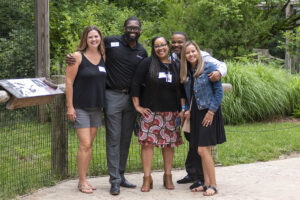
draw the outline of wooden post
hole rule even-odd
[[[291,72],[292,64],[292,56],[288,51],[286,48],[285,55],[285,69],[286,69],[290,72]],[[286,18],[290,18],[288,17],[292,16],[293,12],[293,5],[290,3],[289,3],[286,8]],[[289,39],[286,39],[286,44],[288,44],[290,42]],[[289,32],[291,31],[286,31]]]
[[[36,33],[35,37],[36,49],[35,53],[36,77],[44,77],[49,78],[50,74],[50,60],[49,39],[49,0],[35,0],[35,33]]]
[[[65,95],[57,95],[53,101],[51,105],[51,117],[52,121],[51,124],[52,130],[51,135],[51,162],[52,170],[53,174],[57,176],[62,178],[67,176],[68,168],[68,131],[68,125],[66,113],[66,108]],[[52,77],[52,79],[56,84],[65,83],[64,76],[57,75]]]
[[[36,77],[44,77],[49,78],[50,74],[50,60],[49,37],[49,0],[35,0],[35,48],[36,46],[35,53],[35,66],[36,70],[35,71]],[[48,121],[47,106],[45,105],[40,105],[42,106],[38,106],[38,118],[39,122],[44,122]]]
[[[295,69],[294,73],[300,73],[300,46],[298,43],[297,46],[297,55],[298,55],[295,61]],[[298,4],[295,5],[296,9],[295,7],[296,11],[296,14],[299,15],[300,13],[300,7],[298,7]],[[300,20],[297,20],[296,24],[300,24]],[[297,34],[300,34],[297,30],[296,28]],[[298,3],[298,2],[299,1],[295,2]]]

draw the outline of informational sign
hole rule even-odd
[[[17,98],[25,98],[32,97],[45,96],[62,94],[64,93],[61,89],[57,88],[50,87],[50,86],[46,84],[45,78],[29,78],[25,79],[10,79],[0,80],[0,86],[1,86],[11,94]]]
[[[6,106],[7,109],[13,109],[31,106],[46,104],[50,103],[53,98],[57,95],[63,94],[65,93],[54,84],[44,78],[28,78],[26,79],[10,79],[0,80],[0,87],[4,88],[12,96]]]

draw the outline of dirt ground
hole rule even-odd
[[[173,170],[173,180],[175,184],[175,190],[166,190],[162,184],[163,171],[156,171],[152,173],[154,183],[154,187],[150,192],[146,193],[139,192],[142,184],[143,173],[132,173],[125,175],[129,181],[137,184],[137,188],[133,189],[121,188],[121,193],[117,196],[113,196],[109,194],[110,185],[108,182],[108,176],[101,177],[89,178],[89,182],[98,188],[93,194],[83,194],[76,189],[77,179],[64,181],[50,188],[44,188],[32,194],[16,198],[22,200],[95,200],[93,199],[114,200],[177,200],[207,199],[224,200],[296,200],[300,199],[300,154],[294,154],[288,157],[283,156],[278,160],[266,162],[261,162],[225,167],[216,167],[216,174],[218,186],[218,194],[212,197],[204,197],[201,192],[193,193],[188,189],[190,184],[177,184],[176,181],[186,175],[185,170]]]
[[[287,122],[292,123],[296,123],[296,124],[300,123],[300,118],[289,117],[283,116],[275,116],[274,118],[268,119],[261,122],[267,123],[271,123],[270,122],[274,123]]]

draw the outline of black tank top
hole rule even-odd
[[[92,64],[82,53],[82,60],[79,66],[78,70],[73,86],[73,104],[74,108],[103,108],[104,106],[105,94],[106,72],[103,57],[102,55],[100,62],[96,65]]]

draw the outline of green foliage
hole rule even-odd
[[[298,104],[294,110],[293,115],[293,117],[300,118],[300,104]],[[300,76],[297,77],[299,78],[295,78],[295,80],[296,84],[292,86],[294,87],[294,90],[296,90],[297,86],[299,89],[300,85]]]
[[[274,116],[291,114],[296,107],[296,106],[300,105],[300,91],[299,76],[294,76],[287,73],[286,71],[278,69],[271,64],[253,63],[227,62],[228,70],[227,76],[223,80],[224,83],[231,83],[233,87],[231,92],[226,92],[224,95],[222,106],[225,123],[230,124],[237,124],[262,120]]]
[[[20,29],[21,25],[23,29],[31,29],[33,24],[33,17],[34,11],[33,9],[34,1],[30,0],[14,1],[0,0],[0,6],[1,10],[0,15],[0,33],[1,37],[6,38],[8,38],[9,34],[12,30]]]
[[[234,57],[250,53],[253,48],[266,48],[278,39],[274,35],[281,34],[278,30],[275,34],[270,32],[279,21],[282,11],[275,6],[272,7],[268,4],[275,1],[269,1],[266,5],[265,9],[260,9],[257,5],[262,2],[259,0],[228,0],[224,1],[214,0],[203,0],[199,1],[195,0],[183,1],[183,0],[178,3],[168,3],[168,11],[164,17],[157,21],[157,26],[161,28],[161,33],[168,36],[175,31],[185,31],[190,39],[194,40],[199,44],[202,49],[212,49],[215,57],[222,59]],[[152,34],[157,33],[155,29]],[[284,1],[277,1],[279,4]]]
[[[295,118],[300,118],[300,109],[298,106],[298,108],[294,110],[293,115]]]
[[[250,163],[260,161],[265,161],[277,159],[282,155],[288,155],[292,152],[300,152],[300,128],[299,123],[275,122],[271,122],[269,123],[256,123],[246,124],[235,126],[226,126],[226,134],[227,142],[221,145],[218,145],[218,159],[224,166],[246,163]]]
[[[300,44],[300,26],[293,31],[289,31],[284,33],[284,36],[287,41],[289,41],[287,44],[285,41],[281,41],[279,44],[279,47],[287,50],[291,55],[296,56],[300,56],[299,49],[298,51]]]
[[[160,18],[161,18],[166,14],[167,10],[167,1],[163,0],[146,0],[148,1],[142,0],[113,0],[109,2],[113,2],[116,6],[123,8],[127,8],[129,7],[135,10],[137,16],[144,20],[151,21],[155,21]]]
[[[97,25],[105,36],[110,35],[116,35],[121,33],[125,19],[134,14],[133,10],[125,8],[121,9],[112,4],[110,4],[106,1],[74,1],[54,0],[50,2],[50,48],[51,63],[52,69],[58,62],[62,67],[65,57],[69,53],[74,52],[79,43],[83,29],[89,25]]]
[[[0,79],[15,78],[35,77],[35,61],[34,59],[35,57],[34,43],[34,39],[31,34],[33,33],[27,29],[21,29],[17,30],[12,30],[9,34],[8,39],[0,38],[0,62],[1,64]],[[23,48],[26,47],[26,50]]]
[[[296,15],[290,19],[286,19],[281,8],[286,1],[282,0],[267,1],[263,9],[257,7],[261,0],[228,0],[224,1],[212,0],[151,0],[147,1],[139,0],[84,0],[50,0],[50,39],[51,73],[64,73],[63,67],[65,55],[76,50],[83,29],[90,24],[100,27],[105,36],[122,34],[124,20],[128,17],[134,15],[139,16],[143,24],[140,42],[150,51],[149,44],[153,36],[162,35],[170,39],[172,32],[177,31],[184,31],[188,34],[189,38],[194,40],[200,45],[201,49],[212,49],[214,56],[220,59],[236,57],[251,53],[253,47],[258,48],[273,47],[272,52],[282,56],[283,49],[276,48],[278,39],[282,41],[283,31],[289,28],[293,28],[293,23],[299,15]],[[33,70],[34,48],[34,0],[12,1],[0,0],[0,15],[1,19],[0,26],[0,61],[2,70],[0,77],[21,77],[34,76]],[[297,35],[288,36],[293,39],[291,44],[298,45]]]
[[[33,8],[34,2],[30,0],[19,1],[8,1],[0,0],[0,9],[1,7],[0,15],[1,19],[0,24],[0,64],[1,68],[0,75],[0,79],[11,78],[34,77],[35,73],[35,63],[34,59],[35,57],[34,44],[35,46],[34,37],[34,10]]]

